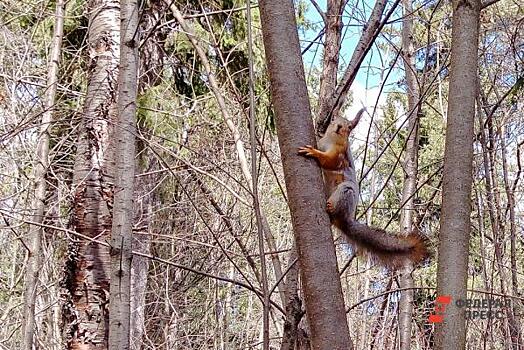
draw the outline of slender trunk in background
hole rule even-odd
[[[506,278],[505,267],[503,261],[503,242],[505,241],[504,228],[501,217],[500,198],[495,194],[499,185],[496,179],[496,169],[495,171],[496,159],[495,145],[492,118],[487,121],[487,125],[489,140],[489,145],[484,129],[485,123],[480,109],[478,113],[479,124],[481,128],[479,135],[482,149],[484,172],[484,179],[486,191],[486,204],[488,211],[492,232],[495,260],[499,270],[498,275],[500,282],[500,293],[506,295]],[[517,322],[513,314],[513,309],[507,306],[504,310],[508,318],[504,320],[505,326],[500,329],[506,340],[509,335],[510,344],[508,348],[519,350],[520,348],[519,331],[516,326]],[[504,142],[501,138],[501,147],[504,148]]]
[[[337,75],[339,67],[340,45],[342,29],[342,11],[346,0],[327,0],[327,10],[325,14],[325,28],[322,71],[320,79],[319,100],[317,110],[317,115],[327,115],[326,107],[335,90],[337,83]]]
[[[118,93],[117,97],[118,117],[115,127],[115,167],[113,220],[111,234],[111,267],[109,341],[109,349],[116,350],[128,350],[130,343],[130,283],[132,254],[133,203],[135,167],[135,137],[138,55],[139,36],[138,27],[138,11],[137,0],[122,0],[120,13],[121,25],[120,54],[120,66],[118,74]]]
[[[418,82],[415,73],[413,35],[413,17],[411,14],[413,11],[412,0],[403,0],[404,16],[402,31],[402,51],[406,81],[407,99],[407,108],[409,121],[407,130],[408,134],[403,168],[405,173],[403,187],[401,204],[404,206],[401,212],[400,225],[402,233],[406,235],[413,231],[414,197],[417,188],[419,140],[419,119],[420,111]],[[400,350],[409,350],[411,345],[411,325],[413,317],[413,290],[414,284],[412,275],[413,267],[411,263],[407,262],[400,271],[400,287],[406,289],[401,294],[399,305],[399,328]]]
[[[256,147],[257,143],[256,130],[256,117],[255,110],[256,106],[255,97],[255,80],[253,62],[253,52],[252,23],[251,16],[251,0],[246,0],[246,13],[248,29],[249,85],[249,115],[251,151],[251,164],[252,184],[251,188],[253,196],[253,207],[255,212],[258,242],[258,250],[261,269],[261,288],[263,295],[263,313],[262,317],[263,321],[263,350],[269,350],[270,341],[269,336],[270,293],[269,292],[264,243],[263,222],[259,200],[258,183],[258,176],[256,160],[257,160]]]
[[[266,0],[260,2],[262,29],[267,62],[270,76],[272,99],[277,117],[276,122],[287,190],[301,273],[307,318],[310,326],[312,349],[348,350],[353,348],[348,329],[333,240],[330,229],[330,222],[325,209],[325,197],[323,183],[319,167],[313,162],[297,155],[298,147],[308,144],[316,145],[310,110],[298,38],[293,1]]]
[[[35,185],[35,191],[31,206],[33,213],[31,220],[34,224],[30,226],[26,246],[29,248],[25,278],[23,333],[23,349],[32,350],[35,331],[35,309],[39,272],[41,268],[41,248],[43,229],[39,224],[44,222],[45,200],[47,188],[46,173],[49,166],[49,138],[54,109],[58,80],[58,75],[63,37],[65,0],[57,0],[56,5],[54,30],[50,55],[48,66],[47,87],[43,100],[43,112],[37,140],[36,158],[33,170]]]
[[[322,105],[318,112],[319,114],[316,124],[317,134],[322,135],[325,131],[331,120],[339,116],[340,109],[345,102],[350,88],[363,61],[366,55],[380,32],[380,27],[382,15],[388,0],[377,0],[375,4],[369,19],[365,26],[362,34],[353,53],[350,61],[339,84],[329,98],[325,98],[322,102]],[[396,7],[400,0],[396,0],[392,7]],[[387,16],[383,19],[387,21]],[[392,11],[387,14],[391,15]],[[331,26],[326,29],[329,30]]]
[[[116,87],[119,59],[120,26],[119,13],[119,2],[115,0],[91,0],[88,4],[88,41],[90,58],[88,68],[88,84],[83,113],[80,124],[73,178],[73,199],[72,228],[80,234],[105,242],[109,242],[112,222],[114,161],[113,156],[114,147],[113,132],[117,114],[116,101]],[[68,349],[84,349],[107,348],[109,325],[108,311],[110,275],[110,261],[109,248],[84,239],[73,237],[70,246],[66,285],[69,290],[70,301],[63,308],[65,322],[68,326]]]
[[[141,43],[138,71],[142,73],[138,82],[138,96],[142,95],[147,90],[154,87],[163,82],[161,72],[164,65],[164,49],[159,43],[164,40],[167,33],[153,30],[157,25],[157,18],[163,14],[164,10],[153,2],[140,8],[139,30],[143,33],[148,32],[149,38]],[[139,176],[135,178],[134,195],[134,225],[140,233],[133,236],[133,251],[149,255],[151,246],[151,239],[154,229],[154,206],[160,202],[159,194],[155,189],[162,180],[162,176],[158,174],[147,176]],[[146,301],[146,294],[149,278],[149,272],[150,260],[143,256],[134,255],[131,263],[130,328],[130,349],[135,350],[141,350],[144,345]],[[149,148],[147,143],[154,133],[143,123],[137,133],[146,140],[137,139],[137,153],[139,157],[137,161],[136,174],[158,171],[162,167],[156,160],[154,154]]]
[[[510,255],[511,277],[511,288],[514,296],[521,297],[521,294],[518,288],[518,282],[517,275],[518,271],[516,246],[517,242],[517,229],[515,211],[514,189],[510,185],[508,174],[508,168],[506,150],[506,143],[505,139],[506,135],[505,131],[505,127],[502,127],[500,133],[501,149],[501,153],[503,169],[503,177],[505,190],[507,198],[507,210],[509,211],[510,229]],[[522,308],[520,300],[515,299],[512,303],[512,313],[509,319],[510,334],[512,339],[513,348],[520,350],[524,345],[522,337],[522,332],[520,318]],[[519,143],[517,146],[517,158],[520,158]],[[515,181],[518,181],[518,173]],[[520,160],[518,159],[519,164],[520,164]]]
[[[444,321],[436,325],[435,334],[436,350],[465,349],[466,334],[465,323],[465,310],[456,306],[455,301],[466,298],[470,233],[471,193],[473,162],[474,121],[475,113],[475,101],[477,94],[478,30],[481,0],[452,0],[453,12],[448,114],[446,131],[442,196],[442,205],[438,256],[437,295],[450,295],[453,301],[446,309]]]
[[[149,259],[141,256],[134,256],[132,260],[131,273],[130,318],[130,348],[133,350],[138,350],[142,349],[145,330],[145,299],[148,280],[149,264]],[[140,188],[140,179],[137,179],[138,183],[135,188],[135,198],[141,198],[142,202],[134,207],[140,207],[135,212],[135,217],[142,218],[146,222],[140,222],[140,219],[135,220],[139,227],[147,227],[147,234],[134,235],[133,244],[133,250],[146,254],[150,254],[152,227],[151,218],[153,211],[154,195],[153,191],[154,187],[151,182],[144,184],[141,190],[136,190]]]

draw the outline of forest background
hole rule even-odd
[[[0,4],[0,316],[0,349],[103,348],[128,334],[131,349],[314,349],[315,330],[305,316],[304,296],[285,181],[269,75],[263,41],[263,16],[258,3],[233,0],[214,1],[6,0]],[[450,84],[450,54],[452,46],[452,3],[436,0],[298,1],[294,5],[311,111],[317,131],[328,116],[336,113],[351,119],[359,108],[368,108],[351,141],[361,189],[357,220],[394,232],[417,230],[429,240],[435,255],[416,270],[393,272],[360,255],[334,231],[339,274],[328,277],[340,281],[352,345],[356,349],[435,349],[435,325],[427,321],[434,312],[437,282],[438,257],[443,195],[444,155]],[[522,349],[522,285],[523,239],[522,174],[524,55],[524,4],[517,0],[493,0],[482,3],[471,0],[478,8],[478,74],[470,88],[475,90],[471,207],[464,220],[471,220],[466,289],[468,299],[510,299],[502,318],[466,320],[465,341],[469,349]],[[123,332],[108,317],[117,314],[131,323]],[[126,293],[129,315],[121,304],[110,303]],[[123,273],[130,277],[129,285],[112,283]],[[136,119],[120,119],[123,114],[133,116],[136,107]],[[125,190],[134,178],[134,193]]]

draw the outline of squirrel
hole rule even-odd
[[[334,119],[329,125],[324,135],[318,142],[318,149],[309,145],[299,148],[298,153],[303,156],[315,158],[323,170],[326,194],[329,196],[327,200],[327,211],[333,225],[341,231],[350,243],[366,253],[377,259],[385,266],[392,269],[399,269],[405,262],[410,261],[415,265],[426,259],[429,255],[426,239],[416,232],[412,232],[405,236],[389,233],[384,230],[359,223],[356,219],[356,210],[359,194],[359,187],[356,177],[356,169],[349,145],[348,138],[351,132],[357,125],[365,109],[361,109],[352,121],[339,117]]]

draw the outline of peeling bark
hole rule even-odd
[[[80,125],[73,179],[74,196],[73,201],[72,228],[81,234],[102,241],[109,241],[112,219],[113,187],[113,126],[116,121],[116,81],[118,70],[120,33],[119,2],[114,0],[93,0],[88,4],[89,16],[88,40],[89,44],[89,79],[83,115]],[[109,324],[108,311],[110,275],[110,263],[109,248],[84,240],[71,239],[66,283],[68,301],[63,310],[64,320],[68,327],[66,336],[69,349],[98,349],[107,348]]]

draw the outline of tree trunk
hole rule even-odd
[[[481,0],[453,0],[453,14],[448,116],[446,132],[442,197],[441,223],[438,256],[437,295],[450,295],[453,301],[447,308],[443,322],[436,325],[435,337],[437,350],[454,349],[465,349],[466,334],[465,323],[465,310],[457,307],[455,301],[466,298],[470,233],[471,196],[475,105],[477,91],[478,31]]]
[[[44,108],[38,137],[35,163],[33,169],[35,185],[35,191],[31,207],[34,212],[31,220],[35,223],[30,226],[27,243],[29,248],[25,278],[24,293],[23,349],[32,350],[35,331],[35,307],[37,291],[39,270],[41,269],[41,248],[43,229],[39,224],[43,223],[44,217],[46,190],[47,191],[46,173],[49,166],[49,133],[53,116],[58,80],[58,71],[60,62],[63,33],[65,5],[64,0],[57,0],[56,6],[54,30],[49,64],[48,64],[47,87],[44,98]]]
[[[74,197],[72,223],[72,228],[80,234],[101,241],[109,241],[112,222],[113,184],[114,163],[113,158],[113,127],[116,121],[116,79],[118,71],[120,33],[119,2],[114,0],[93,0],[88,3],[89,17],[88,36],[90,55],[89,70],[89,79],[83,115],[80,125],[73,179]],[[70,303],[64,307],[65,323],[69,324],[68,345],[69,349],[86,349],[107,348],[109,326],[108,310],[110,274],[110,261],[109,248],[97,244],[86,239],[72,241],[69,254],[67,287],[70,293]]]
[[[293,1],[260,1],[262,30],[271,84],[272,97],[276,114],[277,129],[292,220],[301,272],[307,317],[311,331],[312,349],[353,349],[349,334],[340,281],[338,275],[336,256],[331,232],[329,219],[325,210],[325,197],[323,183],[319,167],[313,162],[297,155],[298,147],[308,144],[315,144],[313,125],[310,118],[310,111],[299,44]]]
[[[342,106],[345,101],[350,88],[355,78],[359,68],[369,50],[380,32],[381,26],[381,18],[388,0],[377,0],[368,21],[365,26],[362,34],[352,55],[351,59],[341,80],[334,92],[328,99],[323,100],[317,121],[317,134],[323,134],[331,120],[337,117]],[[400,0],[396,0],[393,9],[397,5]],[[391,15],[391,10],[387,15]],[[387,16],[383,20],[387,20]]]
[[[342,12],[345,2],[344,0],[327,0],[327,9],[325,19],[325,35],[323,55],[323,65],[320,80],[319,99],[317,111],[317,115],[327,115],[326,106],[333,94],[337,85],[337,77],[339,65],[340,46],[342,27]]]
[[[415,73],[413,35],[413,18],[411,15],[413,9],[411,0],[403,0],[404,14],[405,18],[403,22],[402,33],[402,51],[404,62],[407,95],[408,125],[408,132],[405,156],[403,169],[405,171],[401,202],[404,207],[401,212],[400,224],[402,233],[406,235],[413,231],[414,196],[417,186],[418,167],[419,117],[420,111],[418,82]],[[409,350],[411,345],[411,326],[413,310],[413,290],[414,284],[412,275],[413,267],[412,263],[406,263],[400,272],[400,287],[406,289],[401,294],[399,305],[399,328],[400,350]]]
[[[299,295],[298,289],[299,287],[299,265],[297,259],[297,254],[296,245],[294,244],[289,255],[288,268],[289,269],[286,275],[286,294],[288,299],[285,305],[285,316],[282,340],[280,350],[303,350],[299,345],[299,338],[300,330],[299,326],[303,316],[302,307],[302,301]],[[309,349],[308,347],[304,349]]]
[[[130,294],[132,250],[133,202],[135,166],[135,124],[137,85],[138,51],[139,36],[138,31],[138,13],[137,0],[122,0],[120,14],[121,22],[120,65],[118,79],[118,120],[116,125],[115,166],[115,178],[113,219],[111,235],[111,268],[109,349],[120,350],[129,350],[130,339]]]

